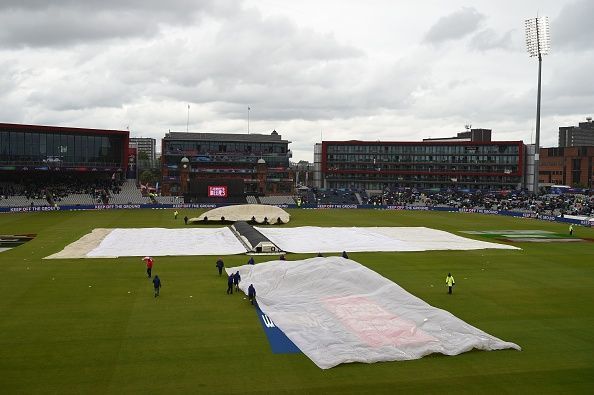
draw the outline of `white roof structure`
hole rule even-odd
[[[276,206],[256,204],[247,204],[243,205],[234,205],[216,208],[204,213],[198,217],[189,219],[189,223],[205,222],[210,221],[244,221],[249,222],[254,218],[255,222],[264,223],[265,218],[271,224],[277,223],[278,219],[283,223],[289,222],[291,216],[286,211]]]

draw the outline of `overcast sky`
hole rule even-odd
[[[292,142],[293,160],[313,160],[313,144],[323,140],[419,141],[423,138],[453,136],[467,125],[492,129],[494,140],[521,140],[530,144],[535,126],[538,61],[525,51],[524,20],[538,15],[550,17],[552,52],[543,61],[541,145],[556,146],[559,126],[575,125],[594,113],[594,0],[466,0],[401,0],[241,0],[1,0],[0,9],[0,122],[131,130],[131,136],[162,138],[167,131],[185,131],[188,123],[190,132],[248,132],[248,105],[251,133],[270,133],[273,129]]]

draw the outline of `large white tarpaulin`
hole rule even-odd
[[[418,359],[432,353],[455,355],[474,349],[484,350],[521,349],[518,345],[500,340],[468,324],[446,311],[433,307],[409,293],[396,284],[357,262],[339,257],[330,257],[293,261],[276,261],[227,269],[228,273],[239,271],[242,278],[240,286],[245,293],[251,283],[255,286],[259,308],[287,335],[290,340],[320,368],[327,369],[342,363],[355,362],[370,363],[374,362]]]
[[[317,227],[307,226],[305,227],[286,228],[270,227],[255,227],[259,231],[281,249],[285,251],[297,253],[326,253],[343,251],[354,252],[395,251],[459,250],[492,249],[520,249],[513,246],[475,240],[455,235],[444,231],[422,227]]]
[[[117,228],[112,230],[101,242],[98,246],[85,255],[94,258],[101,257],[140,256],[201,255],[221,255],[245,253],[247,250],[228,227],[219,228],[194,228],[176,229],[154,228]]]

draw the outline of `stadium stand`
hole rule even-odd
[[[21,196],[5,196],[0,198],[0,207],[26,207],[31,206],[32,203],[35,206],[48,206],[49,204],[46,199],[28,198]]]
[[[260,196],[259,199],[261,204],[279,205],[290,204],[296,204],[295,199],[291,196]]]
[[[413,189],[402,189],[400,190],[389,190],[382,193],[368,196],[363,199],[364,204],[381,205],[426,205],[438,207],[447,207],[500,210],[528,213],[535,213],[553,215],[594,215],[594,197],[583,194],[545,195],[535,196],[526,192],[506,191],[471,192],[465,191],[441,191],[437,192],[421,191]]]
[[[260,204],[260,202],[256,197],[252,195],[248,195],[246,198],[247,202],[250,204]]]
[[[360,197],[359,190],[344,189],[340,189],[318,190],[314,188],[300,193],[300,197],[303,204],[364,204]]]
[[[155,196],[143,195],[134,180],[118,181],[110,178],[82,179],[65,176],[53,181],[37,177],[24,179],[19,182],[0,182],[0,207],[8,207],[43,206],[49,206],[53,205],[66,206],[101,204],[147,204],[151,203],[172,204],[184,203],[183,197],[169,196]]]
[[[180,196],[156,196],[155,199],[157,203],[162,204],[183,204],[184,202],[184,198]]]
[[[140,189],[136,185],[135,180],[127,180],[122,185],[120,193],[116,194],[110,196],[109,201],[110,204],[151,204],[151,199],[147,196],[142,196]]]

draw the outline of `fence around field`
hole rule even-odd
[[[486,209],[482,209],[411,205],[369,205],[347,204],[304,204],[300,206],[293,204],[276,204],[275,206],[280,208],[321,209],[372,209],[383,210],[428,211],[470,213],[475,213],[491,215],[497,215],[544,220],[552,222],[557,222],[580,225],[589,227],[594,225],[594,218],[580,219],[533,213]],[[126,209],[210,209],[232,205],[230,204],[202,203],[182,203],[178,204],[109,204],[105,205],[99,204],[90,205],[58,206],[54,207],[50,206],[0,207],[0,213],[29,212],[64,211],[72,211]]]

